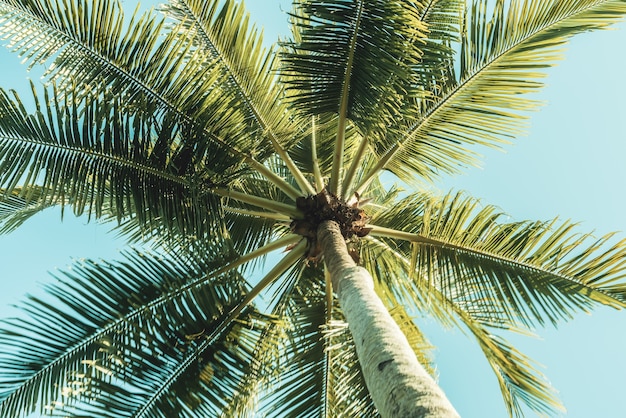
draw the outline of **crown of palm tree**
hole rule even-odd
[[[80,416],[247,416],[258,412],[271,416],[379,416],[364,381],[353,339],[333,291],[317,232],[324,221],[336,221],[352,257],[372,274],[377,293],[420,361],[433,375],[431,345],[412,319],[426,315],[473,335],[494,371],[511,415],[522,415],[522,404],[546,415],[561,405],[534,363],[505,340],[503,331],[531,332],[537,327],[568,319],[599,304],[626,307],[626,242],[578,233],[572,223],[555,220],[511,222],[496,209],[460,193],[438,196],[420,190],[419,182],[459,172],[477,162],[479,146],[500,147],[523,130],[526,112],[537,105],[525,95],[541,88],[542,71],[559,59],[562,45],[574,34],[607,27],[626,14],[626,2],[619,0],[464,1],[295,0],[291,14],[292,38],[266,51],[243,6],[229,0],[171,0],[159,12],[136,13],[127,21],[120,3],[110,0],[0,0],[0,35],[30,66],[45,65],[45,86],[33,85],[32,107],[10,91],[0,89],[0,231],[6,234],[49,206],[61,206],[115,225],[130,243],[145,245],[115,262],[82,261],[48,287],[49,299],[32,297],[22,305],[31,318],[5,320],[0,331],[0,414],[19,417],[34,411]],[[383,176],[403,182],[407,190],[386,186]],[[269,261],[264,274],[255,273],[263,260]],[[263,293],[267,301],[254,302]]]

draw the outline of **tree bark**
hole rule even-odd
[[[348,253],[345,241],[336,222],[326,221],[318,227],[318,239],[331,280],[355,343],[357,353],[367,387],[375,405],[383,418],[446,418],[459,416],[441,389],[418,361],[406,338],[375,292],[372,278],[368,271],[356,265]]]

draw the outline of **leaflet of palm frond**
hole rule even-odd
[[[300,274],[296,277],[298,281],[288,288],[289,296],[282,294],[277,304],[287,321],[287,332],[281,344],[282,351],[282,358],[277,366],[280,378],[273,382],[269,382],[269,388],[265,397],[261,399],[261,412],[274,416],[287,416],[300,417],[319,416],[324,404],[324,344],[319,335],[319,330],[325,321],[325,298],[319,286],[310,287],[303,283],[304,277],[312,274],[306,269],[300,269]],[[317,273],[319,279],[319,269]]]
[[[418,86],[429,93],[419,99],[437,96],[441,90],[440,84],[448,79],[441,76],[447,72],[454,59],[455,52],[452,44],[460,40],[463,14],[464,2],[460,0],[430,0],[426,1],[413,2],[412,7],[416,8],[419,20],[427,26],[428,36],[422,39],[415,39],[416,47],[422,51],[421,61],[412,67],[419,77]]]
[[[528,95],[537,91],[543,86],[541,79],[545,77],[545,69],[555,64],[562,56],[563,47],[571,36],[589,30],[603,29],[620,20],[626,11],[626,3],[612,0],[585,0],[574,2],[567,0],[547,0],[536,4],[530,2],[497,0],[492,14],[486,7],[478,7],[483,2],[475,2],[466,15],[462,31],[459,59],[459,78],[426,105],[414,122],[400,137],[389,135],[378,142],[377,156],[395,153],[386,167],[405,180],[419,177],[435,179],[444,174],[456,173],[479,162],[479,147],[485,146],[498,148],[524,131],[528,111],[536,109],[540,103]]]
[[[84,96],[77,100],[73,90],[66,92],[63,101],[57,101],[58,90],[51,95],[46,88],[42,101],[35,96],[37,112],[31,115],[27,113],[18,97],[11,98],[6,92],[0,90],[0,184],[10,193],[18,187],[28,190],[39,186],[42,194],[39,198],[43,203],[69,202],[77,214],[85,213],[99,217],[113,212],[119,221],[134,215],[140,224],[161,223],[166,229],[176,229],[184,233],[207,234],[219,223],[219,200],[206,191],[212,183],[228,181],[230,163],[227,157],[212,158],[209,165],[220,172],[208,170],[206,149],[200,144],[191,150],[195,138],[187,132],[181,132],[178,124],[168,119],[160,121],[121,113],[116,101],[108,102],[98,96]],[[195,154],[183,162],[180,156],[193,150]],[[191,164],[202,160],[203,164]]]
[[[362,135],[372,131],[383,131],[390,121],[396,114],[404,94],[416,84],[415,74],[411,69],[411,65],[419,61],[420,53],[409,40],[423,38],[425,26],[419,21],[415,8],[407,7],[403,2],[343,0],[339,1],[294,1],[293,30],[297,41],[287,45],[282,55],[282,69],[288,95],[297,109],[305,115],[316,115],[328,113],[338,113],[351,119]]]
[[[43,192],[39,187],[34,187],[27,191],[23,189],[19,188],[14,189],[10,194],[0,189],[0,234],[7,234],[12,232],[33,216],[38,214],[47,209],[58,204],[62,205],[65,202],[47,202],[40,198]]]
[[[209,383],[199,383],[198,396],[211,402],[211,408],[218,408],[216,399],[227,399],[250,358],[248,354],[269,318],[262,317],[249,307],[217,337],[209,341],[205,338],[243,294],[246,281],[235,273],[211,278],[207,273],[225,264],[223,256],[213,248],[213,252],[202,253],[204,258],[167,259],[143,253],[128,254],[127,261],[116,263],[85,261],[76,265],[60,282],[47,288],[51,298],[44,299],[32,297],[24,306],[25,312],[33,315],[33,319],[17,319],[5,321],[0,336],[3,342],[0,360],[3,366],[2,399],[0,410],[12,416],[35,407],[40,409],[55,403],[71,401],[63,391],[76,379],[88,379],[82,385],[98,394],[100,401],[94,401],[84,391],[76,394],[74,408],[90,408],[98,402],[109,402],[128,412],[152,404],[161,407],[159,397],[171,395],[178,381],[194,371],[205,371],[198,377],[213,375]],[[120,388],[133,392],[131,397],[122,399],[114,397]],[[45,390],[48,381],[56,382],[57,392]],[[192,280],[198,283],[180,292],[181,287]],[[42,323],[47,331],[45,335],[40,334]],[[106,392],[107,385],[112,385],[113,393]],[[19,365],[26,360],[30,366]],[[221,344],[219,351],[215,344]]]
[[[207,65],[218,67],[222,75],[219,81],[221,91],[237,100],[236,109],[245,114],[244,119],[249,123],[251,131],[256,130],[257,135],[264,135],[278,142],[283,148],[288,149],[298,137],[294,133],[294,120],[289,118],[282,100],[283,93],[281,85],[276,82],[276,70],[273,50],[265,51],[262,45],[262,36],[255,26],[251,24],[243,5],[232,1],[224,1],[177,0],[164,5],[162,10],[179,25],[175,26],[181,37],[193,39],[194,45],[208,57]]]
[[[0,1],[0,36],[11,38],[13,48],[32,65],[54,61],[47,72],[47,78],[54,81],[62,88],[77,82],[83,91],[104,91],[121,98],[127,112],[162,116],[202,131],[206,142],[210,140],[216,155],[240,152],[249,156],[253,153],[267,155],[272,144],[259,142],[259,135],[242,135],[245,117],[235,109],[230,95],[225,94],[219,83],[221,75],[220,69],[207,64],[207,55],[193,47],[193,39],[179,36],[178,31],[166,31],[165,25],[152,11],[140,16],[134,15],[127,24],[124,19],[124,14],[118,3],[107,0],[72,3],[56,3],[49,0],[39,0],[26,3]],[[45,37],[47,42],[36,42]]]
[[[102,215],[97,221],[103,224],[110,223],[116,224],[112,229],[118,236],[122,236],[130,243],[141,243],[146,248],[152,246],[156,248],[167,248],[171,250],[185,246],[197,248],[199,237],[188,235],[184,235],[182,231],[173,231],[174,227],[170,224],[170,229],[165,228],[162,222],[158,221],[140,223],[136,217],[120,218],[113,207],[109,204],[111,200],[107,198],[100,210]],[[48,194],[40,186],[32,185],[26,188],[16,187],[10,195],[0,191],[0,234],[6,234],[12,232],[32,217],[50,208],[58,206],[61,208],[61,217],[65,212],[65,207],[72,204],[68,197],[67,193],[55,200],[51,200],[44,198]],[[88,215],[92,212],[89,207],[81,208],[74,206],[76,216],[84,215],[82,208]],[[104,192],[108,195],[108,189]],[[223,241],[221,245],[227,245]],[[128,212],[133,213],[134,209]]]
[[[376,220],[380,225],[385,224],[395,229],[413,233],[421,237],[397,247],[399,252],[412,262],[412,282],[420,294],[427,295],[429,287],[435,287],[448,298],[468,310],[484,316],[483,320],[496,327],[528,328],[571,318],[575,312],[587,310],[598,303],[618,308],[626,307],[626,288],[618,282],[626,275],[626,241],[611,244],[609,235],[595,239],[588,234],[576,234],[574,225],[568,222],[523,222],[501,223],[502,214],[490,206],[479,209],[477,201],[459,195],[436,198],[414,195]]]
[[[275,227],[276,221],[272,219],[268,219],[256,216],[252,216],[248,215],[229,212],[227,207],[225,211],[225,224],[229,234],[229,238],[233,240],[233,247],[240,253],[246,253],[267,243],[276,232]],[[254,264],[248,268],[255,269]],[[289,231],[285,227],[284,232]]]
[[[294,271],[293,281],[290,286],[281,288],[280,297],[276,303],[274,313],[283,315],[288,322],[286,332],[281,342],[285,355],[276,363],[268,362],[263,372],[277,377],[268,380],[266,394],[260,404],[262,412],[272,415],[300,417],[327,416],[377,416],[361,374],[353,344],[339,308],[336,304],[333,308],[333,316],[331,322],[327,323],[327,314],[325,288],[323,273],[320,268],[302,266],[298,271]]]
[[[267,289],[263,299],[267,301],[267,307],[264,311],[269,311],[273,317],[284,319],[281,321],[275,322],[266,327],[262,336],[253,350],[253,355],[256,361],[250,365],[245,378],[241,380],[228,405],[222,412],[221,418],[254,417],[259,408],[259,399],[264,391],[272,391],[274,382],[279,379],[281,366],[283,358],[281,351],[283,345],[288,339],[288,334],[291,328],[286,315],[293,289],[298,283],[305,265],[300,262],[295,264],[284,273],[283,277],[272,286]]]
[[[485,322],[480,316],[475,316],[475,312],[466,310],[464,306],[446,298],[436,289],[432,289],[430,302],[433,309],[437,314],[437,318],[447,324],[452,324],[471,336],[475,338],[495,374],[510,416],[523,417],[524,413],[522,402],[532,410],[543,416],[553,416],[565,410],[558,398],[555,390],[550,385],[546,377],[539,371],[536,363],[515,348],[492,328],[489,321]]]

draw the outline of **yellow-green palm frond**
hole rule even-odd
[[[284,148],[289,148],[297,138],[294,134],[293,120],[289,118],[282,101],[283,94],[280,84],[276,82],[277,69],[275,67],[273,50],[265,51],[259,31],[252,25],[243,5],[230,0],[224,1],[177,0],[163,6],[163,12],[180,22],[177,28],[183,37],[193,39],[197,46],[207,57],[207,65],[219,68],[222,74],[219,86],[223,94],[232,96],[231,106],[243,113],[245,122],[257,131],[256,135],[266,135],[278,143]]]
[[[0,408],[3,416],[18,416],[31,411],[98,415],[104,412],[121,416],[183,416],[187,411],[208,416],[216,416],[252,363],[251,351],[266,325],[275,320],[248,307],[217,335],[213,333],[230,309],[245,294],[246,282],[235,272],[209,277],[194,286],[187,286],[226,261],[221,254],[205,252],[203,257],[165,258],[144,253],[127,254],[125,262],[109,263],[86,260],[77,264],[62,276],[59,283],[47,287],[50,298],[30,298],[23,309],[33,317],[5,321],[1,335],[3,368]],[[40,332],[43,325],[47,329],[44,336]]]
[[[36,188],[38,194],[37,199],[41,204],[70,204],[76,213],[82,213],[86,210],[97,217],[114,213],[118,221],[131,216],[135,217],[141,225],[158,223],[164,227],[185,234],[207,235],[220,224],[219,199],[206,192],[212,184],[227,180],[223,177],[239,162],[225,155],[213,156],[190,130],[182,131],[182,127],[170,119],[158,121],[150,117],[131,116],[120,113],[118,101],[107,96],[78,94],[73,90],[62,92],[46,89],[42,101],[35,96],[36,112],[28,115],[20,99],[0,90],[0,184],[7,194],[19,189],[22,196],[29,199]]]
[[[528,328],[571,318],[576,311],[586,311],[599,303],[616,308],[626,307],[626,288],[621,281],[626,276],[626,241],[609,245],[610,235],[597,239],[588,234],[576,234],[574,225],[568,222],[499,222],[503,215],[490,206],[478,210],[478,202],[460,195],[447,196],[442,199],[413,195],[382,215],[374,218],[373,222],[408,234],[395,236],[401,240],[397,250],[413,263],[412,282],[419,294],[427,296],[429,287],[437,288],[449,299],[482,316],[484,321],[494,327],[511,328],[523,327]],[[393,235],[380,230],[381,240],[386,239],[381,235]],[[374,226],[373,234],[378,234]]]
[[[319,271],[315,274],[300,267],[294,270],[289,282],[281,294],[276,306],[288,322],[285,337],[281,344],[281,358],[268,359],[264,373],[275,371],[274,379],[266,383],[270,389],[262,400],[260,412],[272,416],[309,417],[319,416],[324,409],[325,383],[324,372],[324,341],[320,337],[319,331],[325,322],[325,297],[319,279],[314,286],[305,282],[316,276],[319,277]]]
[[[541,70],[553,65],[561,58],[563,47],[571,36],[584,31],[606,28],[621,19],[626,11],[626,4],[618,0],[584,0],[573,2],[568,0],[512,1],[497,0],[487,7],[487,2],[475,1],[466,14],[459,50],[459,79],[446,85],[439,95],[424,105],[416,120],[400,137],[393,135],[377,144],[377,154],[383,156],[392,154],[386,167],[405,180],[420,178],[435,178],[442,174],[456,173],[467,165],[476,165],[475,145],[497,147],[523,132],[526,111],[536,108],[538,103],[527,96],[543,85],[541,80],[546,74]]]
[[[452,324],[458,327],[465,333],[469,333],[475,339],[496,376],[505,404],[510,416],[524,417],[524,410],[522,402],[533,411],[543,416],[553,416],[557,411],[563,413],[565,409],[547,379],[538,369],[538,365],[532,360],[515,348],[495,330],[493,330],[491,324],[475,311],[469,311],[463,306],[447,298],[437,289],[432,288],[429,301],[436,312],[438,319],[447,324]]]
[[[258,135],[242,135],[242,128],[246,123],[246,115],[238,111],[231,95],[225,95],[220,87],[221,67],[206,63],[212,59],[206,52],[194,48],[194,32],[184,38],[179,30],[165,31],[165,22],[152,12],[139,16],[134,15],[127,24],[122,9],[113,0],[99,0],[95,2],[57,3],[46,0],[25,3],[7,0],[0,3],[1,25],[1,36],[11,38],[14,49],[32,63],[52,63],[47,72],[48,79],[54,80],[61,89],[77,83],[83,91],[105,91],[111,96],[120,97],[126,112],[146,114],[171,119],[185,127],[201,133],[205,142],[211,141],[220,154],[236,154],[240,157],[250,158],[254,155],[267,156],[273,145]],[[37,42],[38,39],[49,39],[49,42]]]
[[[325,1],[296,1],[294,21],[297,42],[288,46],[282,55],[282,70],[288,94],[296,108],[307,115],[318,115],[328,113],[337,113],[352,120],[362,134],[372,131],[384,131],[391,118],[396,115],[403,96],[414,86],[416,77],[410,66],[419,60],[420,52],[410,40],[425,38],[424,25],[419,21],[416,9],[408,6],[403,2],[342,0],[344,1]]]
[[[6,234],[12,232],[21,226],[25,221],[47,209],[58,204],[63,206],[64,202],[53,202],[42,200],[43,191],[38,187],[33,187],[27,192],[21,188],[16,188],[10,193],[0,189],[0,234]]]

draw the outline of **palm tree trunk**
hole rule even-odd
[[[375,405],[383,418],[414,418],[421,417],[442,418],[459,416],[436,383],[419,362],[407,340],[375,292],[372,278],[368,271],[356,265],[348,253],[345,241],[336,223],[332,221],[325,221],[318,227],[318,240],[324,255],[324,259],[332,280],[333,288],[336,293],[354,339],[357,353],[367,387]]]

